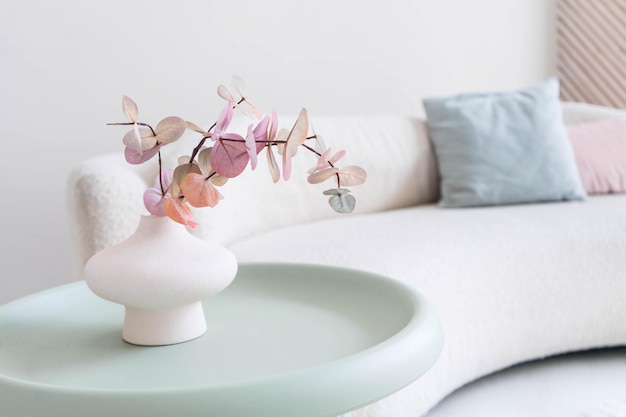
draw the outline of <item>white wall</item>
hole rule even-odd
[[[72,167],[88,156],[121,150],[122,129],[104,126],[109,121],[123,121],[120,105],[122,93],[135,98],[145,119],[155,122],[172,113],[205,125],[213,121],[222,103],[214,94],[217,83],[228,82],[233,72],[246,79],[251,97],[264,109],[292,114],[305,105],[311,114],[370,114],[379,113],[422,114],[421,97],[473,90],[516,89],[555,73],[555,0],[420,0],[406,1],[358,0],[275,1],[179,0],[172,2],[148,0],[81,1],[3,0],[0,12],[0,100],[1,186],[0,304],[26,294],[71,280],[68,253],[70,244],[65,207],[65,181]]]

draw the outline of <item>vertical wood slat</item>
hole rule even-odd
[[[561,98],[570,101],[580,101],[612,107],[626,108],[626,0],[559,0],[557,4],[557,69],[562,88]]]

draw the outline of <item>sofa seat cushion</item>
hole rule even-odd
[[[375,416],[378,410],[384,410],[384,415],[405,416],[420,416],[453,390],[479,377],[520,362],[564,352],[626,343],[626,304],[622,301],[626,290],[624,275],[626,268],[626,196],[622,195],[593,196],[586,202],[548,203],[461,209],[442,209],[433,204],[371,214],[337,218],[275,230],[235,242],[229,245],[240,261],[277,261],[327,264],[362,269],[386,275],[414,286],[432,301],[442,320],[445,342],[442,355],[431,371],[410,386],[386,399],[356,412],[355,416]]]

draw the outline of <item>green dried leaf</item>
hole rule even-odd
[[[339,189],[333,188],[334,189],[330,189],[323,192],[324,195],[336,195],[347,194],[351,192],[349,189],[345,189],[343,188]]]
[[[329,199],[329,203],[331,207],[335,212],[343,214],[348,214],[352,212],[355,208],[356,200],[354,196],[349,194],[340,194],[338,195],[332,195]]]

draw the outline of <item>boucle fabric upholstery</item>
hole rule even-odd
[[[588,201],[463,209],[437,208],[437,170],[423,120],[390,116],[374,118],[313,118],[316,130],[335,149],[348,149],[347,161],[363,166],[369,173],[368,183],[352,189],[357,198],[358,211],[349,216],[333,215],[319,189],[306,184],[304,171],[316,162],[308,155],[298,154],[291,182],[273,185],[264,171],[249,173],[228,183],[221,191],[226,198],[215,208],[196,213],[201,226],[196,232],[204,238],[216,240],[229,246],[241,261],[274,261],[319,263],[357,268],[383,274],[413,285],[432,301],[442,320],[445,338],[444,351],[435,366],[416,382],[388,398],[354,412],[354,416],[420,416],[455,389],[472,380],[515,363],[569,351],[626,344],[626,303],[622,302],[626,289],[623,272],[626,268],[626,195],[592,196]],[[155,171],[147,167],[129,167],[119,154],[92,159],[76,169],[70,179],[70,207],[74,224],[77,278],[83,265],[94,252],[130,236],[142,210],[141,193]],[[588,105],[565,103],[565,122],[570,124],[621,115],[625,113]],[[173,149],[169,161],[184,148]]]

